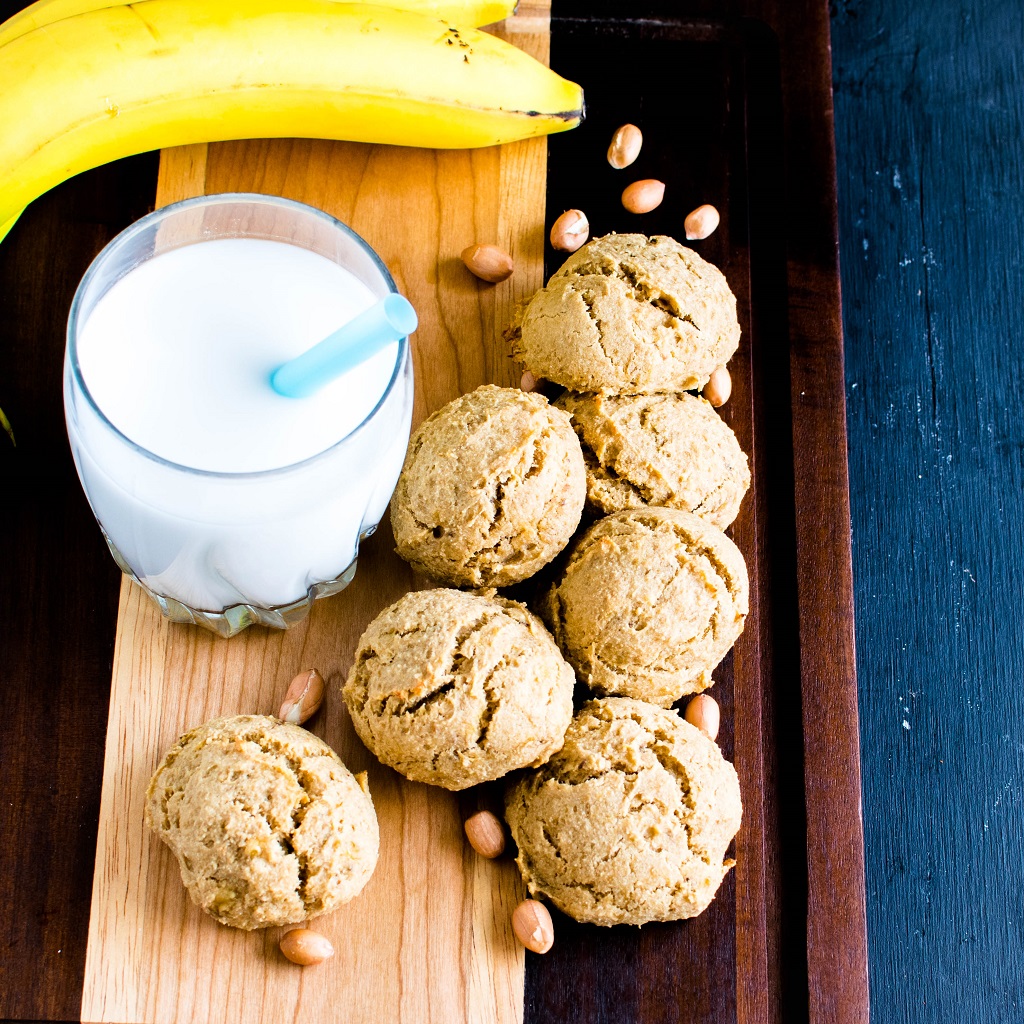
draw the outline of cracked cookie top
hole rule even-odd
[[[425,420],[411,438],[403,469],[391,502],[391,518],[398,554],[420,571],[445,584],[478,588],[507,586],[532,576],[567,544],[580,521],[586,494],[586,475],[581,448],[567,414],[551,407],[542,395],[486,385],[451,402]]]
[[[712,683],[711,673],[741,633],[748,608],[748,579],[744,559],[734,544],[721,530],[688,511],[650,507],[614,513],[598,521],[575,542],[559,577],[542,599],[540,612],[581,680],[599,695],[620,694],[667,707],[686,693],[700,692]]]
[[[562,749],[543,767],[520,778],[506,793],[506,817],[518,849],[517,862],[530,893],[546,895],[560,910],[579,921],[608,926],[695,917],[709,905],[733,861],[723,859],[741,821],[741,799],[736,773],[714,742],[674,712],[626,697],[590,701],[581,708],[567,731]]]
[[[650,505],[672,507],[691,511],[724,530],[734,521],[750,482],[749,463],[733,432],[706,399],[687,393],[621,396],[566,392],[554,404],[572,414],[574,428],[580,438],[587,470],[588,503],[601,514]]]
[[[517,602],[444,589],[408,593],[371,622],[361,637],[343,695],[358,735],[377,758],[412,780],[456,790],[501,777],[513,769],[541,764],[560,747],[572,713],[573,673],[540,620]]]
[[[194,902],[221,923],[247,930],[298,923],[335,909],[358,895],[376,866],[379,844],[378,824],[364,774],[355,777],[326,743],[302,728],[263,715],[215,719],[185,734],[165,755],[150,782],[146,799],[146,821],[178,858],[182,880]]]
[[[628,394],[691,390],[702,387],[716,367],[725,364],[737,349],[740,335],[735,299],[721,271],[670,237],[633,234],[611,234],[593,240],[574,253],[518,314],[506,334],[514,354],[536,375],[576,391]]]

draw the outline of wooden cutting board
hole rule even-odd
[[[230,640],[163,620],[137,586],[124,580],[120,598],[81,1018],[97,1022],[282,1022],[514,1024],[523,1018],[524,952],[511,935],[510,916],[523,891],[512,861],[489,862],[471,853],[463,840],[462,818],[479,800],[408,782],[370,756],[353,732],[339,694],[361,631],[378,612],[405,592],[424,585],[395,554],[387,522],[362,548],[355,582],[340,595],[317,603],[307,621],[285,633],[253,628]],[[500,331],[514,303],[542,284],[547,141],[542,139],[476,151],[436,151],[317,141],[252,141],[168,150],[161,157],[157,206],[205,193],[248,191],[286,196],[324,209],[352,227],[377,250],[420,315],[414,339],[415,424],[445,403],[483,383],[514,384],[520,377],[501,344]],[[212,717],[242,713],[276,713],[290,678],[304,668],[317,667],[329,681],[325,705],[309,727],[334,747],[353,771],[367,770],[381,831],[380,859],[371,881],[356,901],[315,923],[335,944],[335,959],[316,969],[296,968],[277,952],[281,929],[244,933],[220,926],[189,902],[171,853],[143,827],[144,791],[162,754],[182,732]],[[511,280],[493,287],[473,279],[458,259],[462,248],[476,241],[495,242],[512,252],[517,268]],[[497,32],[547,62],[549,1],[521,6]]]

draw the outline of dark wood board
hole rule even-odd
[[[841,344],[833,195],[821,195],[822,182],[835,182],[828,120],[793,122],[786,97],[801,88],[828,99],[827,23],[822,9],[817,23],[803,11],[794,30],[782,19],[722,18],[720,10],[684,18],[675,7],[645,8],[643,18],[615,20],[615,5],[563,4],[553,10],[552,65],[584,83],[592,114],[580,130],[549,142],[549,220],[571,205],[587,210],[594,232],[633,230],[679,235],[686,211],[710,200],[723,212],[723,227],[697,249],[725,270],[740,300],[745,343],[731,365],[738,388],[725,413],[753,458],[755,489],[733,531],[760,582],[757,611],[735,653],[742,666],[716,672],[716,695],[734,709],[737,730],[759,713],[765,759],[754,768],[748,736],[732,750],[746,793],[764,781],[763,804],[747,799],[748,822],[764,839],[764,864],[750,878],[737,871],[738,894],[724,893],[699,921],[607,937],[560,919],[558,948],[527,963],[527,1011],[538,1020],[864,1020],[868,1014],[860,820],[855,688],[845,459],[832,458],[844,443]],[[612,171],[601,159],[612,129],[627,119],[640,124],[647,141],[638,163],[626,172]],[[625,220],[617,196],[628,180],[651,176],[668,182],[665,204],[649,215]],[[755,924],[746,918],[752,884],[766,915]],[[796,129],[803,131],[799,172],[789,170]],[[787,44],[815,59],[786,67]],[[733,978],[732,986],[700,984],[708,975]],[[806,786],[806,809],[790,796]],[[667,964],[674,998],[666,999]],[[738,901],[727,917],[727,899]]]
[[[721,743],[747,780],[764,779],[762,792],[747,791],[747,854],[708,913],[691,923],[598,933],[560,919],[555,953],[528,961],[526,1021],[858,1021],[866,1019],[866,973],[845,442],[826,11],[819,3],[649,4],[621,21],[621,5],[567,1],[554,9],[553,65],[588,88],[592,121],[582,130],[551,143],[549,213],[583,204],[597,231],[625,228],[616,198],[629,173],[615,175],[602,160],[608,134],[618,120],[640,120],[651,140],[635,176],[657,175],[669,181],[669,201],[656,213],[636,220],[638,230],[678,234],[689,206],[710,199],[723,210],[723,228],[701,250],[726,269],[739,296],[746,337],[728,414],[752,456],[756,488],[736,534],[752,563],[755,611],[744,640],[717,675],[726,721]],[[112,630],[117,580],[82,500],[63,444],[59,386],[64,314],[76,280],[102,242],[152,202],[153,168],[137,160],[70,183],[41,201],[0,250],[6,310],[14,294],[25,304],[0,325],[0,389],[11,380],[15,397],[0,397],[21,435],[46,419],[33,436],[48,447],[5,452],[0,470],[33,486],[12,488],[4,509],[8,580],[32,579],[32,602],[8,585],[3,647],[18,691],[2,764],[16,798],[4,806],[4,834],[24,837],[20,861],[7,849],[0,877],[0,934],[7,940],[0,972],[0,1016],[70,1020],[78,1013],[91,866],[82,856],[93,847]],[[88,240],[77,238],[73,211],[101,209],[107,214]],[[603,90],[602,72],[628,56],[632,73]],[[50,526],[57,508],[76,526]],[[64,292],[45,284],[58,266]],[[37,344],[28,363],[25,337]]]
[[[884,1024],[934,1024],[956,1020],[993,1024],[1024,1020],[1024,930],[1021,911],[1024,837],[1024,633],[1019,626],[1024,600],[1024,264],[1024,8],[1017,0],[919,5],[906,0],[846,0],[834,6],[833,34],[851,477],[873,1017]]]
[[[766,492],[760,485],[772,472],[751,417],[762,396],[785,394],[778,386],[762,392],[751,361],[767,323],[753,323],[754,248],[748,237],[751,136],[781,133],[778,70],[770,42],[750,26],[674,18],[651,27],[630,19],[594,20],[586,8],[572,18],[564,6],[553,14],[553,65],[583,84],[591,113],[582,128],[549,142],[548,221],[573,205],[586,210],[595,236],[614,230],[681,236],[685,213],[702,202],[712,202],[723,214],[719,231],[694,247],[726,272],[739,301],[743,343],[731,363],[735,395],[723,411],[752,458],[755,485],[732,532],[751,565],[754,610],[738,653],[746,665],[737,677],[734,657],[716,670],[714,693],[726,712],[720,742],[727,757],[736,761],[745,798],[744,835],[766,833],[759,789],[765,766],[760,756],[741,764],[732,723],[748,728],[759,714],[770,711],[759,683],[771,673],[765,642],[773,618],[758,584],[768,577],[760,543],[766,529]],[[747,870],[762,849],[744,846],[742,835],[738,868],[707,912],[695,921],[605,932],[557,918],[558,944],[547,956],[530,958],[527,975],[527,1019],[541,1021],[730,1021],[765,1018],[765,1012],[781,1013],[778,977],[768,978],[765,922],[758,919],[756,939],[737,933],[737,903],[764,905],[764,886],[751,893]],[[665,203],[640,218],[624,213],[619,197],[626,183],[648,176],[667,182]],[[630,120],[645,132],[639,161],[621,172],[609,168],[604,155],[613,129]],[[745,103],[759,63],[760,87],[775,98],[752,126]],[[758,303],[756,316],[772,319],[784,335],[784,306]],[[755,1000],[739,1002],[737,986],[762,968]],[[660,76],[645,82],[650,67],[673,67],[671,89]],[[739,961],[744,940],[761,954]],[[555,270],[563,257],[549,249],[547,270]],[[787,447],[774,458],[788,467],[792,455]],[[685,130],[678,118],[685,97]],[[775,249],[774,269],[777,276],[781,254]],[[617,73],[610,78],[601,72],[612,65]],[[787,945],[799,951],[803,941]]]
[[[0,247],[0,405],[14,424],[16,449],[0,434],[0,649],[6,710],[0,748],[0,1018],[72,1019],[78,1017],[83,975],[120,574],[98,532],[75,473],[64,426],[61,375],[67,314],[75,288],[92,258],[108,240],[151,207],[157,162],[155,153],[80,176],[33,206]]]

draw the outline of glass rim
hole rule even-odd
[[[398,351],[391,377],[379,400],[361,422],[332,445],[300,461],[262,470],[237,471],[207,470],[166,459],[134,441],[113,424],[92,395],[82,373],[78,357],[77,337],[81,303],[88,287],[112,253],[154,223],[166,218],[170,214],[204,206],[239,204],[274,206],[311,215],[346,235],[362,249],[380,273],[390,293],[398,293],[393,277],[381,258],[365,239],[343,222],[324,211],[305,203],[281,197],[257,193],[228,192],[204,195],[172,203],[155,210],[129,225],[104,246],[91,262],[76,289],[69,312],[66,340],[67,359],[75,385],[104,426],[128,447],[154,463],[184,473],[218,479],[247,480],[288,473],[324,458],[349,442],[372,421],[393,392],[401,377],[409,356],[409,341],[407,336],[398,340]]]

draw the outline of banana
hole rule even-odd
[[[77,15],[107,8],[142,2],[146,0],[35,0],[37,1],[0,24],[0,46],[34,30]],[[499,22],[512,15],[517,7],[517,0],[391,0],[385,5],[395,9],[412,11],[474,27]],[[18,213],[5,224],[0,224],[0,243],[18,219]],[[334,0],[334,2],[351,2],[351,0]]]
[[[425,14],[461,25],[477,26],[486,25],[503,20],[514,12],[516,5],[515,0],[391,0],[386,6]],[[33,30],[73,16],[101,9],[142,2],[146,0],[39,0],[0,24],[0,46]],[[336,2],[350,2],[350,0],[336,0]]]
[[[106,8],[72,16],[15,39],[0,48],[0,225],[8,225],[29,202],[66,178],[117,158],[153,149],[214,140],[281,137],[324,138],[439,148],[465,148],[498,144],[572,128],[583,118],[583,91],[516,48],[492,36],[415,13],[326,0],[245,0],[147,0],[139,5]]]
[[[16,213],[5,223],[0,224],[0,241],[1,243],[19,218],[22,211]]]

